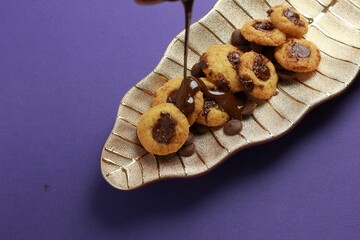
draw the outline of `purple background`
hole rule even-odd
[[[151,7],[141,7],[129,0],[57,0],[0,0],[0,7],[0,215],[0,239],[287,239],[343,239],[360,239],[360,126],[360,78],[342,95],[312,111],[293,131],[277,141],[248,149],[237,154],[209,174],[195,179],[168,180],[129,192],[115,190],[102,178],[100,170],[100,156],[103,145],[113,126],[119,103],[125,93],[156,66],[171,39],[183,29],[183,12],[180,3],[167,3]],[[194,21],[209,11],[216,0],[198,0],[195,5]]]

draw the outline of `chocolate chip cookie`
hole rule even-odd
[[[249,41],[260,45],[269,46],[278,46],[282,44],[286,41],[286,35],[281,31],[274,26],[272,22],[266,19],[254,19],[244,24],[241,28],[241,33],[245,39]]]
[[[149,152],[156,155],[166,155],[177,152],[185,142],[189,133],[189,124],[186,117],[174,104],[168,103],[162,103],[151,108],[143,114],[138,122],[137,129],[137,135],[143,147]]]
[[[272,22],[276,28],[285,33],[288,37],[299,38],[306,34],[308,30],[308,21],[304,16],[294,9],[290,7],[283,5],[279,5],[272,7],[268,12],[268,14]]]
[[[305,39],[289,38],[284,44],[280,46],[275,49],[275,57],[278,63],[284,68],[291,71],[298,72],[310,72],[316,70],[320,62],[321,58],[320,52],[317,46],[313,43]]]
[[[276,89],[278,78],[275,68],[271,61],[261,54],[252,51],[243,54],[241,60],[241,64],[239,69],[240,81],[243,85],[246,91],[252,96],[259,99],[268,99],[272,97]]]
[[[239,77],[237,71],[238,67],[240,63],[240,57],[243,53],[235,47],[231,45],[212,45],[201,55],[200,60],[200,65],[208,80],[216,85],[218,89],[223,90],[227,90],[235,92],[243,91],[243,87],[239,82]]]

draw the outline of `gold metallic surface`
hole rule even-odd
[[[358,75],[360,64],[360,24],[359,20],[360,6],[360,0],[225,0],[219,0],[211,11],[203,18],[192,25],[188,65],[192,66],[199,59],[199,55],[211,45],[229,43],[232,31],[240,27],[249,20],[255,18],[265,18],[269,6],[277,4],[287,4],[293,6],[308,18],[311,23],[309,31],[305,37],[318,45],[321,52],[322,61],[317,71],[313,73],[298,74],[296,79],[289,82],[280,82],[277,91],[277,95],[267,101],[261,102],[253,114],[244,120],[241,134],[230,136],[224,135],[221,129],[216,129],[195,138],[196,153],[189,157],[181,157],[174,155],[165,159],[156,157],[144,150],[141,146],[136,135],[136,124],[142,113],[150,107],[152,97],[157,88],[163,84],[169,79],[182,74],[184,31],[175,37],[166,50],[163,57],[157,67],[146,77],[136,84],[122,99],[114,127],[109,136],[103,148],[101,159],[101,170],[103,176],[109,184],[118,189],[125,190],[135,189],[156,181],[167,178],[191,177],[207,173],[235,153],[247,147],[273,140],[287,133],[301,120],[304,115],[318,105],[342,93]]]

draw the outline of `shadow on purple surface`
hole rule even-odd
[[[301,142],[312,137],[315,133],[334,121],[333,115],[341,113],[341,106],[351,99],[351,96],[359,93],[360,83],[359,84],[360,77],[358,77],[350,88],[342,95],[318,107],[307,116],[288,134],[276,141],[246,149],[233,156],[215,170],[203,176],[191,179],[175,179],[163,181],[153,184],[144,188],[128,192],[119,191],[113,188],[104,181],[93,184],[97,187],[90,189],[93,196],[90,207],[95,219],[101,223],[110,227],[126,227],[130,225],[137,225],[149,221],[160,221],[165,217],[176,213],[181,215],[196,205],[203,204],[206,208],[206,203],[205,199],[211,199],[211,195],[223,189],[231,191],[237,191],[232,187],[240,182],[242,184],[254,180],[253,177],[261,177],[262,171],[279,166],[284,158],[281,156]],[[294,159],[286,159],[286,161],[291,161]]]

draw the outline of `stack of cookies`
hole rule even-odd
[[[241,28],[234,31],[231,37],[231,45],[222,45],[210,46],[206,52],[201,56],[199,65],[200,65],[208,80],[220,87],[227,86],[231,91],[236,92],[244,90],[250,95],[258,99],[268,99],[273,96],[277,86],[278,78],[288,78],[294,76],[294,72],[309,72],[313,71],[318,67],[321,58],[319,50],[315,44],[303,38],[304,34],[308,32],[308,22],[306,18],[293,8],[282,5],[278,5],[273,7],[268,11],[269,19],[254,19],[244,24]],[[236,59],[235,63],[232,59]]]
[[[210,127],[224,127],[225,134],[232,135],[241,131],[241,116],[250,115],[256,106],[255,101],[269,99],[274,95],[279,79],[288,79],[294,77],[296,72],[308,72],[313,71],[318,67],[321,57],[317,46],[302,37],[308,32],[308,22],[306,18],[293,8],[282,5],[278,5],[271,8],[268,12],[269,19],[254,19],[244,24],[241,28],[234,31],[231,37],[231,44],[215,45],[210,46],[201,56],[199,62],[192,67],[191,75],[198,80],[192,82],[201,85],[207,89],[197,91],[191,100],[194,104],[191,114],[186,114],[174,103],[183,82],[183,77],[177,77],[170,80],[164,85],[158,89],[153,100],[152,107],[139,119],[137,133],[141,143],[148,152],[158,155],[165,155],[173,153],[185,148],[190,148],[194,151],[194,146],[189,139],[191,135],[190,126],[195,125]],[[224,109],[228,109],[216,99],[209,97],[209,90],[213,96],[231,94],[243,104],[238,105],[241,113],[235,116]]]

